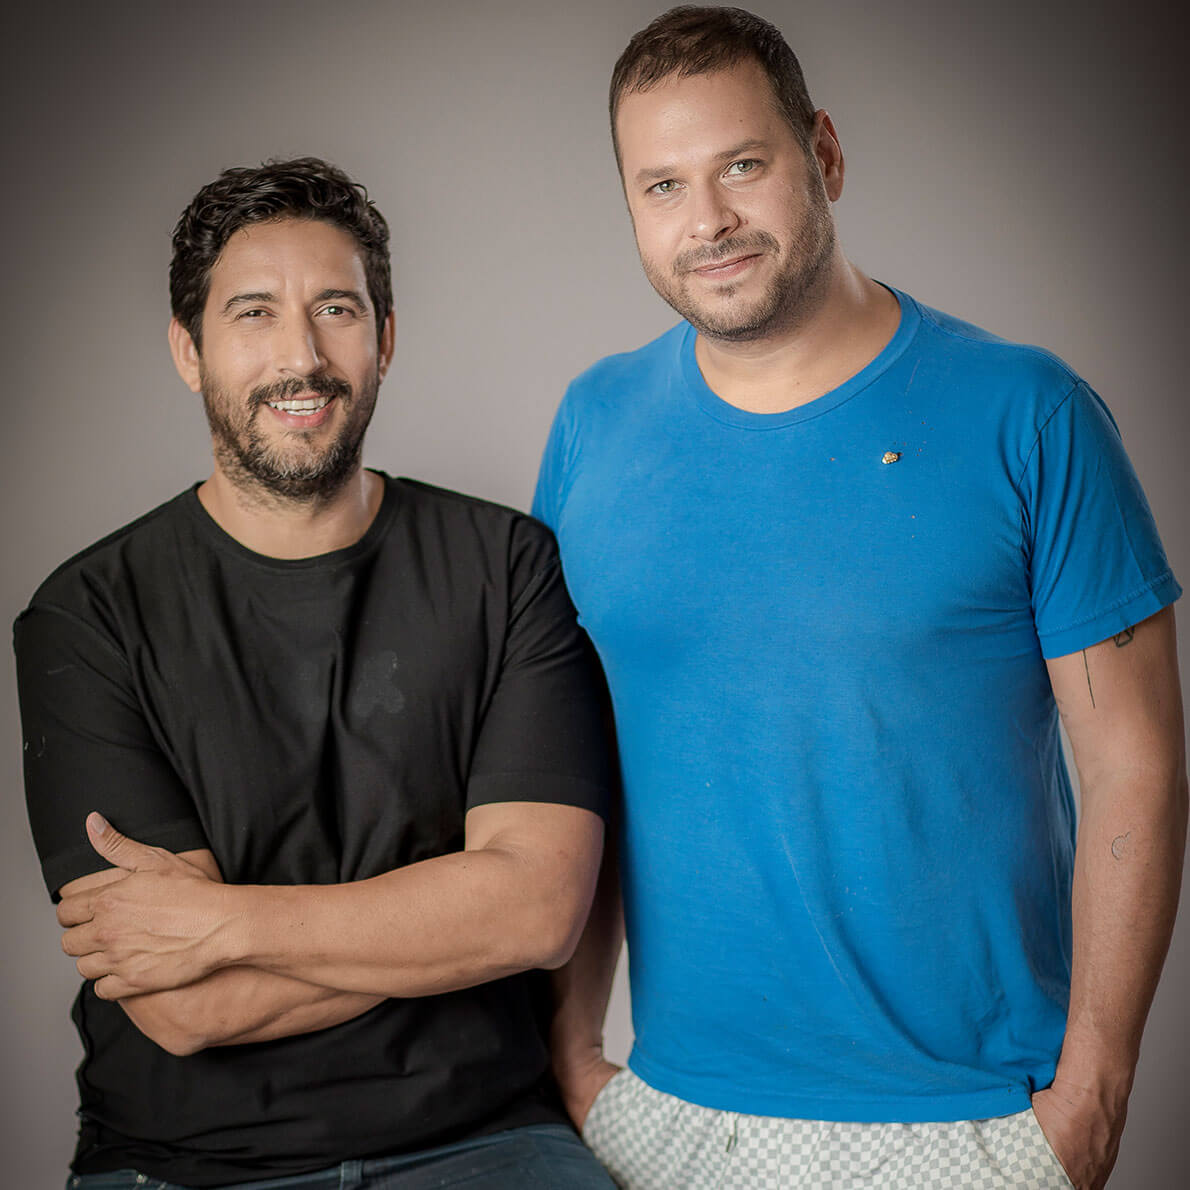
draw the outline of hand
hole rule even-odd
[[[1056,1077],[1051,1087],[1033,1094],[1032,1107],[1043,1132],[1077,1190],[1102,1190],[1115,1163],[1124,1125],[1125,1108],[1109,1106],[1105,1096],[1096,1093],[1092,1088]]]
[[[605,1060],[600,1046],[593,1046],[588,1049],[562,1058],[556,1051],[553,1063],[554,1073],[562,1094],[564,1105],[576,1129],[581,1131],[594,1100],[602,1089],[621,1068]]]
[[[83,978],[95,981],[95,992],[101,999],[115,1000],[148,992],[168,990],[194,982],[220,966],[206,945],[221,925],[218,900],[225,887],[195,865],[163,849],[144,845],[119,833],[96,812],[86,818],[87,837],[98,854],[126,874],[101,885],[62,898],[56,914],[64,930],[62,950],[77,958],[76,967]]]

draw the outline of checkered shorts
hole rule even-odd
[[[1031,1111],[987,1120],[914,1124],[829,1122],[746,1115],[704,1108],[657,1091],[625,1068],[600,1092],[585,1122],[583,1138],[623,1190],[862,1190],[1071,1190],[1072,1185]]]

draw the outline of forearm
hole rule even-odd
[[[618,867],[614,842],[608,842],[594,900],[585,930],[570,961],[553,974],[554,1005],[550,1044],[553,1071],[566,1108],[576,1128],[581,1130],[596,1096],[617,1070],[606,1060],[603,1050],[603,1028],[615,970],[623,946],[624,930]]]
[[[328,1028],[359,1016],[382,1001],[382,997],[336,991],[291,978],[244,967],[224,969],[194,983],[173,990],[128,997],[118,1002],[139,1031],[177,1057],[192,1054],[209,1047],[269,1041]]]
[[[577,849],[540,864],[518,851],[489,848],[438,857],[356,883],[331,886],[222,886],[222,928],[213,935],[206,961],[216,966],[245,964],[339,990],[400,997],[432,995],[474,985],[534,967],[557,967],[568,959],[578,939],[590,899],[595,857],[585,861]]]
[[[1170,939],[1180,890],[1187,816],[1187,778],[1178,758],[1165,768],[1143,766],[1110,782],[1084,784],[1072,898],[1073,950],[1071,993],[1066,1036],[1057,1077],[1079,1086],[1097,1086],[1105,1097],[1125,1101],[1130,1090],[1143,1029]]]
[[[616,848],[610,837],[606,845],[596,892],[586,926],[571,960],[552,974],[554,1009],[551,1025],[551,1050],[555,1072],[562,1080],[570,1067],[583,1065],[602,1054],[603,1028],[613,981],[624,938],[623,910]]]

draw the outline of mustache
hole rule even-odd
[[[757,231],[746,235],[732,237],[701,248],[693,248],[679,254],[674,258],[673,267],[676,272],[686,272],[717,263],[735,256],[752,254],[758,251],[776,251],[779,247],[776,237],[765,231]]]
[[[304,393],[312,393],[330,398],[350,398],[352,394],[352,386],[346,381],[340,378],[320,375],[315,375],[305,378],[295,377],[254,388],[249,395],[249,408],[253,410],[266,403],[291,398]]]

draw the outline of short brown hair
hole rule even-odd
[[[287,218],[318,220],[333,224],[354,237],[363,255],[367,285],[380,336],[392,304],[388,227],[381,213],[368,198],[365,188],[335,166],[313,156],[281,161],[270,161],[256,167],[226,169],[215,180],[201,189],[181,216],[173,232],[173,255],[170,270],[171,311],[201,350],[202,316],[209,290],[211,271],[229,238],[245,226]]]
[[[740,8],[682,5],[665,12],[633,37],[615,65],[610,85],[609,106],[613,144],[619,165],[620,153],[615,124],[619,104],[626,93],[647,90],[673,75],[684,78],[726,69],[748,59],[755,60],[768,76],[778,108],[806,150],[810,149],[816,110],[810,99],[798,59],[777,28],[765,20]]]

